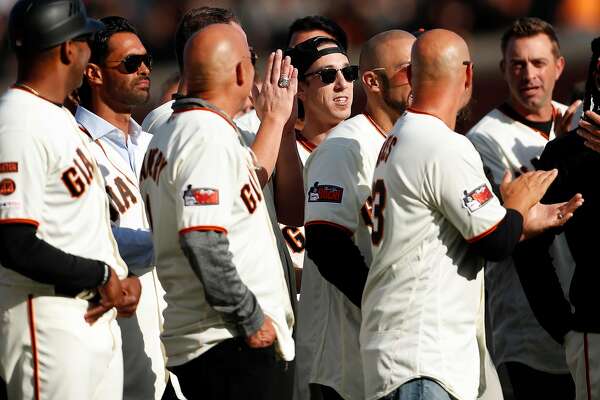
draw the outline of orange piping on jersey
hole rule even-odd
[[[38,354],[36,333],[34,313],[33,300],[33,295],[28,295],[27,304],[28,318],[30,334],[32,356],[33,358],[33,369],[34,391],[34,400],[40,400],[40,389],[39,366],[39,361]]]
[[[302,135],[300,132],[296,131],[296,141],[299,143],[310,153],[317,148],[317,145],[313,143]]]
[[[233,127],[236,132],[237,132],[238,128],[230,121],[224,117],[218,112],[209,108],[203,107],[191,107],[183,109],[175,110],[174,110],[172,114],[177,114],[185,112],[192,111],[202,110],[211,112],[215,114],[224,119],[227,123]]]
[[[589,350],[588,337],[587,333],[583,333],[584,345],[584,352],[585,364],[586,382],[587,398],[588,400],[592,400],[591,389],[590,371],[589,358]]]
[[[33,225],[37,228],[39,226],[39,222],[29,219],[0,219],[0,224],[28,224]]]
[[[341,230],[345,233],[351,236],[354,234],[350,229],[342,225],[334,223],[329,221],[321,220],[315,220],[305,223],[305,228],[306,226],[315,225],[319,225],[319,224],[332,226],[337,228]]]
[[[228,233],[226,229],[222,227],[216,226],[195,226],[191,227],[185,228],[179,231],[180,235],[188,233],[194,231],[204,231],[202,232],[210,231],[221,232],[226,234]]]
[[[487,236],[496,230],[498,226],[502,220],[497,223],[482,233],[470,239],[467,239],[467,242],[471,244]]]
[[[370,115],[365,112],[363,114],[368,120],[376,129],[383,137],[383,138],[387,138],[387,136],[385,132],[373,119]]]

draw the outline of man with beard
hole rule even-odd
[[[75,115],[79,124],[92,141],[90,145],[104,177],[112,213],[113,232],[118,244],[119,251],[129,268],[130,276],[127,280],[134,284],[141,293],[137,311],[132,318],[118,318],[123,340],[124,374],[123,399],[161,399],[168,379],[160,343],[161,315],[164,308],[163,291],[157,278],[153,262],[153,245],[147,217],[138,183],[144,154],[152,136],[141,128],[130,116],[136,106],[145,104],[149,98],[152,59],[141,42],[134,27],[124,18],[114,16],[102,18],[105,28],[97,32],[90,40],[91,54],[90,61],[85,70],[85,80],[80,92],[81,104]]]
[[[467,136],[480,154],[494,182],[499,184],[506,169],[517,175],[534,168],[532,163],[539,157],[548,141],[554,138],[556,133],[565,132],[578,101],[569,108],[552,100],[553,89],[564,68],[565,60],[560,54],[559,42],[552,26],[544,21],[534,18],[523,18],[515,21],[502,37],[502,59],[500,66],[509,90],[509,97],[507,101],[489,113],[470,130]],[[547,398],[573,399],[574,395],[574,386],[565,361],[564,350],[539,324],[533,314],[518,277],[512,258],[496,262],[487,262],[485,274],[492,342],[490,346],[496,365],[505,367],[516,399]],[[554,264],[563,282],[567,282],[572,263],[564,237],[560,235],[553,246]]]
[[[376,159],[387,133],[406,108],[410,92],[406,69],[410,62],[410,51],[415,38],[405,31],[393,30],[377,34],[364,45],[360,58],[361,79],[368,99],[364,112],[337,125],[307,160],[305,168],[306,183],[308,190],[305,227],[307,240],[306,245],[307,256],[315,263],[321,275],[319,285],[304,285],[301,302],[308,302],[315,297],[321,300],[314,304],[312,323],[302,329],[310,329],[316,348],[322,349],[316,356],[309,382],[331,387],[337,394],[333,396],[325,393],[324,398],[340,398],[348,400],[356,400],[364,398],[364,391],[358,334],[360,327],[360,303],[371,257],[370,235],[371,217],[370,185]]]
[[[473,68],[468,47],[461,37],[447,30],[437,29],[422,34],[413,45],[408,73],[413,92],[413,100],[409,109],[395,125],[377,159],[373,182],[373,259],[363,294],[360,340],[367,399],[475,399],[486,384],[482,373],[485,350],[484,325],[484,290],[482,274],[484,259],[500,259],[509,255],[521,237],[527,238],[550,227],[562,225],[582,202],[576,195],[569,204],[543,205],[537,203],[556,176],[556,170],[527,173],[513,181],[506,174],[501,187],[505,209],[492,192],[479,156],[469,141],[454,131],[457,112],[469,102],[472,90]]]

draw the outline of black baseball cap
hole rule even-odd
[[[309,39],[296,45],[295,47],[286,49],[283,56],[290,56],[292,65],[298,69],[298,75],[301,80],[313,63],[320,58],[328,54],[339,53],[347,56],[347,53],[343,46],[336,40],[332,38],[323,36],[318,36]],[[333,44],[334,46],[327,47],[320,50],[318,49],[323,44]]]
[[[51,48],[69,40],[90,35],[105,26],[99,21],[87,17],[86,9],[81,0],[19,0],[11,11],[9,19],[9,32],[10,44],[14,49],[43,50]]]

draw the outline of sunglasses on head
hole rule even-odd
[[[340,69],[332,68],[324,68],[320,70],[310,73],[304,74],[304,79],[314,75],[318,75],[322,83],[327,84],[333,83],[336,79],[338,71],[341,71],[344,78],[347,82],[351,82],[355,81],[358,77],[359,67],[356,65],[349,65]]]
[[[132,54],[127,56],[123,59],[119,61],[107,61],[106,64],[111,63],[117,63],[116,67],[123,66],[123,70],[128,74],[136,72],[140,67],[143,62],[149,70],[151,70],[153,61],[150,54],[144,54],[140,55],[136,54]]]

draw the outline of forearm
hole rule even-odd
[[[261,124],[251,148],[257,158],[261,169],[258,175],[262,188],[266,185],[275,167],[279,152],[284,125],[286,121],[275,118],[265,114],[261,120]]]
[[[0,226],[0,261],[5,268],[11,269],[31,279],[44,284],[54,285],[58,293],[69,295],[75,295],[84,290],[97,288],[105,279],[108,268],[103,262],[76,256],[67,253],[36,237],[36,228],[32,226],[23,224],[8,224]]]
[[[154,257],[152,235],[150,231],[139,229],[134,229],[118,227],[113,227],[112,230],[118,246],[120,255],[127,264],[130,271],[139,276],[154,265]]]
[[[348,234],[340,229],[324,224],[309,224],[305,227],[306,233],[306,250],[308,255],[315,263],[322,276],[339,290],[355,305],[360,308],[363,290],[367,279],[368,269],[363,256]]]
[[[223,315],[225,320],[234,324],[238,327],[243,335],[249,336],[259,330],[264,320],[264,315],[254,295],[241,280],[235,266],[232,261],[232,254],[228,251],[229,243],[224,233],[211,231],[201,232],[193,231],[180,236],[180,245],[194,272],[200,280],[204,289],[206,300],[212,308]]]
[[[520,213],[512,209],[507,209],[507,212],[503,220],[498,224],[493,232],[474,242],[470,243],[470,250],[474,253],[489,261],[500,261],[510,256],[520,239],[523,226],[523,218]]]
[[[301,226],[304,222],[304,204],[303,167],[297,149],[296,141],[294,135],[287,132],[282,136],[281,145],[276,165],[276,172],[274,177],[275,202],[278,221],[283,224],[290,226]]]

